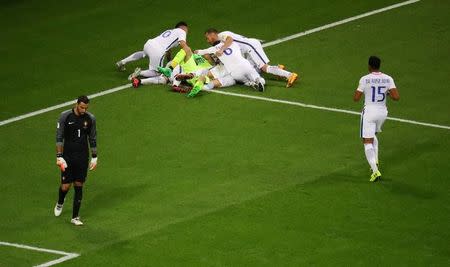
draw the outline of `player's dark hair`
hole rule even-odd
[[[370,58],[369,56],[369,60],[368,62],[369,66],[373,69],[378,70],[380,69],[381,61],[381,59],[379,57],[375,56],[371,56]]]
[[[183,21],[178,22],[175,26],[175,28],[178,28],[182,26],[188,27],[187,23]]]
[[[205,32],[205,34],[216,33],[218,33],[218,30],[214,28],[208,28]]]
[[[90,103],[89,102],[89,98],[87,96],[83,95],[81,96],[79,96],[77,100],[77,103],[80,104],[82,102],[86,104]]]

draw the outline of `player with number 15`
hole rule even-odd
[[[374,182],[381,178],[381,173],[378,168],[378,140],[376,134],[381,132],[381,128],[388,115],[388,112],[386,104],[387,96],[396,101],[400,100],[399,94],[394,82],[393,78],[388,75],[380,72],[381,59],[375,56],[370,56],[368,64],[369,74],[362,77],[359,82],[359,85],[354,94],[354,101],[358,102],[364,93],[365,97],[365,101],[363,110],[361,115],[360,130],[360,136],[362,139],[364,146],[365,154],[372,171],[370,181]]]

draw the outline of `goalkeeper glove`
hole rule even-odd
[[[94,170],[96,168],[97,164],[97,157],[92,157],[94,158],[91,158],[89,169],[90,170]]]
[[[62,154],[57,154],[56,162],[56,166],[57,164],[61,170],[62,171],[64,172],[68,165],[67,164],[65,160],[62,156]]]

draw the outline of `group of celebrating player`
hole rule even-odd
[[[286,87],[291,87],[298,78],[298,74],[285,70],[283,65],[274,66],[269,64],[269,60],[259,40],[247,37],[228,31],[220,32],[213,28],[205,30],[205,37],[211,48],[193,51],[188,45],[186,39],[188,31],[188,25],[184,22],[178,22],[174,29],[170,29],[163,32],[158,36],[149,40],[145,43],[143,51],[136,52],[116,63],[119,70],[124,71],[126,63],[148,57],[149,61],[149,67],[146,71],[138,68],[128,77],[132,84],[136,88],[143,84],[171,84],[173,89],[182,92],[189,92],[188,97],[193,97],[203,90],[208,90],[235,85],[236,83],[243,84],[261,92],[265,90],[265,79],[261,76],[262,72],[271,74],[286,79],[287,83]],[[163,67],[164,61],[170,49],[180,46],[181,50]]]
[[[242,36],[228,31],[220,32],[213,28],[206,30],[205,35],[207,42],[213,46],[202,50],[192,51],[185,41],[188,28],[187,23],[179,22],[174,29],[167,30],[157,37],[147,41],[143,51],[136,52],[124,59],[116,63],[120,70],[125,70],[126,63],[148,57],[150,67],[146,70],[136,69],[129,77],[134,87],[138,87],[142,84],[166,84],[170,82],[175,90],[187,92],[189,97],[195,96],[202,90],[231,86],[237,83],[252,87],[260,91],[264,91],[265,81],[261,76],[261,72],[272,74],[287,79],[287,87],[291,87],[298,77],[296,73],[286,71],[283,66],[273,66],[268,64],[269,60],[265,53],[259,40]],[[89,101],[88,96],[80,96],[73,109],[65,111],[61,114],[57,123],[56,140],[56,163],[61,170],[61,183],[58,189],[58,200],[54,208],[54,215],[58,217],[62,212],[66,195],[73,183],[75,191],[71,223],[78,226],[83,224],[79,217],[79,213],[83,192],[83,186],[87,176],[87,169],[94,170],[97,165],[96,119],[93,114],[87,112]],[[354,94],[353,101],[359,101],[364,94],[365,99],[364,108],[361,115],[360,130],[360,136],[363,142],[365,155],[372,171],[369,181],[374,182],[381,178],[378,159],[378,140],[376,134],[380,132],[388,113],[386,105],[386,100],[388,96],[393,100],[399,100],[400,96],[392,77],[380,71],[381,60],[375,56],[370,56],[368,63],[369,74],[362,77]],[[164,68],[163,62],[167,52],[178,45],[182,48]],[[91,159],[89,163],[89,147],[91,151]]]

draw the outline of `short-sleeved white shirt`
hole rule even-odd
[[[152,39],[155,43],[159,44],[163,49],[168,50],[179,45],[180,41],[186,41],[186,32],[180,28],[176,28],[174,29],[170,29],[165,31],[158,36]]]
[[[360,79],[359,84],[357,90],[364,93],[365,97],[365,107],[382,107],[386,108],[386,102],[387,94],[390,89],[396,88],[394,81],[392,77],[386,74],[379,72],[373,72],[364,76]]]

